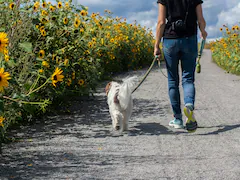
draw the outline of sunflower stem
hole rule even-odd
[[[33,102],[23,101],[18,99],[14,99],[7,96],[3,96],[4,99],[10,100],[18,103],[29,104],[36,105],[45,104],[45,102]]]
[[[37,91],[43,87],[47,84],[50,78],[49,78],[45,81],[46,82],[37,88],[29,92],[27,95],[28,96],[33,93]]]
[[[27,94],[31,94],[32,91],[35,87],[37,83],[40,78],[40,76],[38,76],[36,80],[32,85],[30,88],[29,93]]]

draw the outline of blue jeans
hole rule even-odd
[[[175,118],[179,118],[182,119],[181,105],[179,89],[179,62],[181,62],[182,76],[182,84],[184,96],[184,104],[191,104],[194,109],[195,95],[195,87],[194,83],[195,79],[195,74],[196,60],[198,52],[197,39],[197,35],[194,36],[174,39],[163,39],[163,51],[167,69],[168,75],[168,88],[170,100],[173,112]]]

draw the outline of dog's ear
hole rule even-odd
[[[108,93],[111,87],[111,82],[110,82],[106,85],[105,90],[106,95],[108,95]]]

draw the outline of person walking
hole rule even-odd
[[[199,26],[201,37],[206,40],[207,34],[205,29],[206,23],[203,15],[202,6],[203,0],[158,0],[158,19],[156,33],[156,40],[154,48],[154,55],[159,59],[161,52],[159,45],[163,37],[163,53],[166,64],[168,77],[168,88],[169,96],[173,113],[174,119],[169,122],[169,126],[176,128],[184,128],[182,117],[181,105],[179,89],[179,63],[180,61],[182,72],[182,83],[184,98],[184,113],[187,117],[186,122],[186,129],[190,132],[194,132],[197,128],[197,122],[193,112],[194,111],[195,97],[195,84],[194,86],[195,76],[196,60],[198,53],[197,31]]]

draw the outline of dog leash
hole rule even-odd
[[[199,73],[201,72],[201,66],[200,61],[204,47],[205,43],[205,41],[203,38],[201,41],[200,49],[198,53],[198,58],[196,62],[196,72]],[[157,56],[155,56],[152,62],[152,63],[147,71],[138,85],[132,92],[133,94],[136,91],[146,78],[148,76],[154,65],[154,64],[159,57]],[[167,78],[167,76],[163,73],[161,67],[160,68],[161,63],[160,65],[160,60],[158,60],[158,65],[160,69],[162,74]]]
[[[137,87],[131,92],[134,93],[138,88],[144,81],[149,74],[153,67],[156,61],[159,57],[157,56],[155,56],[152,62],[152,63],[147,71],[138,85],[139,86],[135,86]],[[158,66],[160,69],[163,75],[167,78],[167,77],[162,71],[161,66],[160,68],[161,63],[160,65],[160,60],[158,60]]]
[[[198,58],[196,62],[196,72],[199,73],[201,72],[201,66],[200,61],[204,47],[205,43],[205,41],[202,37],[201,42],[200,48],[198,54]]]

